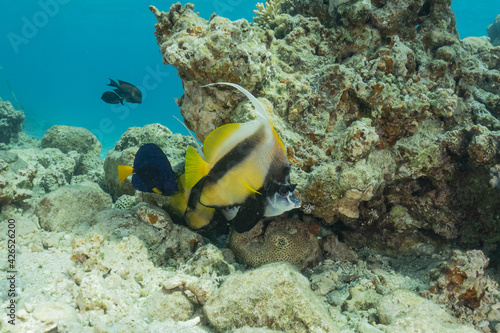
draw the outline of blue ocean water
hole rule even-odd
[[[188,133],[172,116],[181,117],[175,101],[183,93],[182,84],[173,67],[163,65],[154,33],[155,16],[147,8],[151,4],[166,12],[174,1],[134,0],[83,1],[69,0],[27,0],[9,1],[3,0],[0,10],[0,62],[3,76],[0,80],[0,98],[14,102],[12,90],[26,115],[25,132],[40,139],[46,130],[55,124],[85,127],[91,130],[103,144],[103,156],[128,128],[157,122],[165,125],[175,132]],[[486,35],[486,29],[500,12],[500,0],[479,0],[472,3],[465,0],[454,0],[452,4],[461,38]],[[241,0],[194,0],[195,10],[207,20],[213,12],[233,20],[241,18],[252,20],[255,3]],[[108,78],[124,80],[140,87],[143,93],[143,104],[112,105],[104,103],[100,97],[107,89]]]

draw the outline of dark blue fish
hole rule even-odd
[[[132,186],[137,190],[144,192],[152,192],[168,196],[178,192],[176,181],[176,175],[172,169],[167,157],[157,145],[150,143],[140,147],[136,154],[133,167],[122,165],[118,165],[118,171],[120,183],[132,173]]]

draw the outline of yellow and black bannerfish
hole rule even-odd
[[[263,216],[275,216],[294,208],[300,207],[300,203],[293,193],[295,186],[290,183],[289,173],[290,169],[284,145],[276,133],[262,104],[246,90],[237,84],[222,82],[206,85],[210,86],[218,84],[229,85],[239,90],[248,98],[259,113],[256,119],[246,123],[235,123],[223,125],[209,134],[204,143],[203,148],[204,159],[194,148],[188,147],[186,154],[185,169],[183,188],[177,196],[176,200],[182,198],[187,208],[184,214],[187,224],[191,227],[196,229],[207,225],[213,216],[215,207],[224,209],[243,205],[249,198],[257,196],[266,200],[261,200]]]

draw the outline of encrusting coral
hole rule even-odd
[[[175,66],[183,82],[184,94],[178,101],[184,120],[202,141],[213,129],[225,123],[240,121],[233,112],[249,104],[240,93],[224,87],[199,88],[204,84],[222,81],[234,82],[249,90],[265,104],[272,105],[271,121],[286,147],[292,169],[291,180],[298,183],[302,203],[312,214],[330,224],[342,221],[350,227],[355,246],[376,245],[393,239],[390,233],[380,233],[387,213],[396,205],[405,207],[410,217],[421,222],[421,228],[399,234],[400,244],[406,244],[405,239],[429,239],[425,229],[446,238],[473,245],[479,240],[494,241],[500,238],[500,233],[486,230],[498,230],[500,207],[491,203],[500,198],[500,193],[488,188],[490,167],[500,162],[497,153],[500,140],[500,89],[499,82],[500,50],[480,39],[459,39],[450,1],[321,1],[286,0],[269,2],[258,10],[262,16],[253,25],[242,19],[233,22],[213,14],[208,21],[195,14],[193,4],[174,4],[167,13],[150,6],[158,21],[155,34],[165,63]],[[381,237],[365,237],[368,231]]]

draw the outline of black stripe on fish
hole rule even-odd
[[[253,150],[262,142],[262,135],[258,132],[257,132],[237,145],[229,152],[217,162],[207,175],[202,181],[204,186],[217,183],[218,180],[222,178],[233,168],[244,162],[251,152]]]

